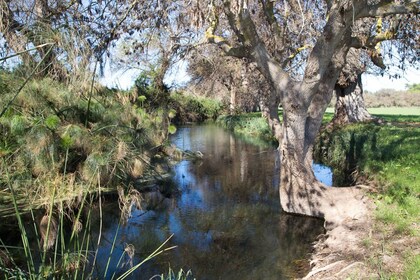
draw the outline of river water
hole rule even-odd
[[[323,230],[322,221],[314,219],[289,215],[281,212],[278,195],[279,175],[279,159],[275,147],[266,143],[258,145],[249,143],[216,126],[206,125],[200,126],[181,127],[171,139],[172,143],[181,149],[202,152],[204,156],[201,160],[184,160],[175,165],[172,182],[179,190],[178,194],[168,198],[157,194],[148,194],[149,197],[158,197],[158,201],[133,212],[131,218],[123,225],[119,225],[119,215],[118,204],[111,202],[105,203],[103,219],[102,237],[97,264],[98,271],[104,271],[116,232],[117,236],[109,267],[115,268],[124,249],[129,245],[136,249],[132,260],[134,264],[144,259],[172,234],[174,234],[167,246],[178,246],[147,262],[134,272],[132,279],[149,279],[155,275],[167,272],[170,266],[175,272],[180,269],[191,270],[196,279],[287,279],[296,276],[296,271],[303,270],[310,253],[310,245]],[[105,278],[110,278],[113,273],[119,274],[131,265],[131,259],[126,256],[121,261],[117,271],[111,270]],[[326,183],[330,183],[331,177],[327,170],[317,165],[316,169]]]

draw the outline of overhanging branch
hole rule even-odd
[[[359,13],[358,18],[371,17],[377,17],[393,15],[398,14],[408,14],[412,13],[416,14],[420,13],[420,1],[411,1],[407,3],[403,4],[396,3],[393,1],[382,1],[375,5],[370,6],[366,5],[364,9]]]

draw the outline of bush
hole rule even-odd
[[[390,107],[394,106],[399,107],[420,107],[420,94],[414,93],[407,91],[397,91],[390,89],[384,89],[374,93],[365,92],[364,98],[367,108],[386,107]]]
[[[189,95],[185,95],[179,92],[175,92],[170,95],[169,107],[177,113],[173,119],[174,123],[201,122],[207,120],[215,120],[219,114],[221,114],[224,108],[220,102],[212,99],[200,97],[194,97]]]

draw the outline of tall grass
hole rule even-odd
[[[170,122],[163,110],[148,111],[124,97],[130,92],[116,92],[102,87],[95,84],[92,93],[88,95],[81,91],[73,90],[48,78],[28,81],[25,87],[20,87],[25,80],[15,73],[0,71],[0,91],[3,97],[0,101],[0,108],[7,108],[0,120],[0,154],[5,160],[0,163],[0,172],[4,174],[8,170],[14,187],[17,202],[21,207],[30,196],[32,202],[41,205],[47,204],[54,189],[57,201],[68,197],[81,196],[85,192],[96,192],[98,182],[105,188],[116,190],[116,186],[120,184],[128,185],[140,178],[155,176],[155,170],[152,170],[151,158],[161,150],[156,148],[163,144],[168,132],[168,126],[163,124]],[[5,195],[0,198],[0,215],[12,212],[10,195]],[[99,170],[100,181],[96,177]],[[15,96],[14,102],[8,103]],[[5,184],[2,178],[0,184]]]
[[[15,73],[0,71],[0,92],[4,98],[0,99],[0,108],[5,108],[0,120],[0,173],[8,176],[0,176],[0,217],[13,215],[18,223],[21,240],[20,245],[6,244],[0,239],[0,273],[7,279],[80,279],[105,276],[114,279],[124,279],[146,262],[173,247],[165,248],[166,242],[146,258],[118,276],[116,272],[125,254],[132,258],[135,250],[123,250],[116,268],[111,266],[117,236],[116,232],[104,272],[96,271],[96,262],[102,234],[102,216],[100,220],[98,239],[93,240],[91,215],[94,201],[99,200],[99,212],[102,213],[102,192],[107,191],[116,191],[118,186],[130,196],[124,201],[131,206],[122,212],[127,218],[135,199],[142,199],[131,187],[139,181],[146,181],[150,178],[162,178],[161,172],[165,172],[165,160],[153,161],[163,150],[168,133],[174,132],[175,127],[168,124],[170,120],[175,117],[176,111],[164,106],[160,108],[147,108],[145,102],[135,98],[133,91],[117,91],[101,87],[92,81],[90,90],[87,94],[83,88],[67,87],[48,78],[27,80]],[[211,104],[205,107],[205,115],[209,116],[217,111],[217,105]],[[36,217],[40,208],[46,212],[40,222]]]
[[[31,219],[25,218],[17,205],[13,186],[7,173],[8,186],[14,203],[15,217],[18,223],[21,240],[21,246],[9,246],[0,240],[0,249],[4,249],[5,255],[9,261],[8,265],[0,258],[0,270],[4,279],[89,279],[102,275],[100,271],[96,271],[95,263],[98,256],[98,250],[101,243],[101,229],[96,240],[92,240],[92,233],[91,212],[93,207],[88,201],[87,196],[83,197],[76,213],[66,210],[63,206],[63,201],[59,202],[56,208],[54,198],[52,197],[50,206],[38,226],[32,211]],[[110,267],[111,258],[116,258],[113,254],[120,226],[118,225],[108,258],[103,277],[113,273],[110,279],[125,279],[146,262],[175,247],[165,247],[171,236],[147,257],[118,276],[115,272],[119,268],[122,258],[128,251],[124,250],[121,256],[117,256],[118,260],[117,267]],[[23,250],[25,266],[21,266],[16,259]],[[82,225],[81,220],[82,214],[86,219],[86,224]],[[35,246],[31,240],[30,231],[35,239]],[[102,212],[101,201],[99,202],[99,211]],[[67,219],[71,221],[70,232],[69,227]],[[102,214],[99,221],[102,225]],[[34,228],[28,232],[28,227]]]

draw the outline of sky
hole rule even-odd
[[[105,66],[104,76],[99,80],[102,84],[112,88],[112,87],[122,89],[128,89],[133,86],[136,79],[140,73],[140,70],[136,69],[129,70],[127,71],[123,70],[117,71],[111,71],[108,65]],[[172,68],[169,72],[167,76],[164,80],[165,84],[171,87],[181,86],[187,83],[191,79],[186,72],[187,67],[187,63],[184,61],[178,61]]]
[[[403,78],[397,79],[390,79],[388,75],[380,76],[369,74],[363,74],[362,76],[363,90],[371,92],[375,92],[382,89],[389,89],[402,90],[406,89],[406,84],[420,83],[420,71],[413,68],[409,68],[406,73],[402,74]]]
[[[410,67],[402,76],[404,78],[396,79],[390,79],[386,73],[384,76],[368,74],[364,73],[362,77],[363,87],[365,91],[376,92],[382,89],[389,89],[402,90],[406,89],[406,84],[420,83],[420,71]],[[112,72],[105,69],[105,76],[100,80],[102,84],[112,87],[127,89],[134,85],[134,81],[139,74],[139,70],[133,70],[125,71],[121,70]],[[181,61],[173,68],[170,74],[166,77],[165,81],[168,85],[173,86],[186,83],[190,80],[186,70],[187,67],[186,62]]]

